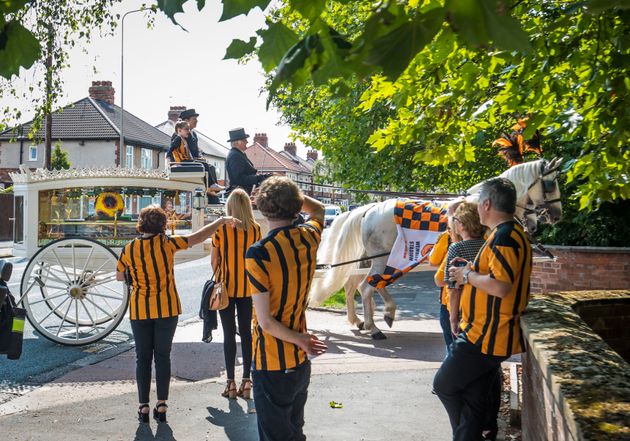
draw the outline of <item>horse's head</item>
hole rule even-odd
[[[526,209],[524,215],[528,231],[532,232],[536,231],[536,223],[539,222],[554,224],[558,222],[562,216],[561,194],[558,182],[559,168],[562,162],[562,158],[555,158],[550,161],[544,160],[540,161],[539,173],[536,179],[532,182],[527,191],[528,200],[528,209]]]

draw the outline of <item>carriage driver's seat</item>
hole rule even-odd
[[[205,189],[207,180],[206,177],[206,172],[203,164],[195,162],[181,162],[179,163],[171,162],[168,167],[170,179],[197,183],[202,185]]]

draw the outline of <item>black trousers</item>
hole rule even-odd
[[[224,337],[224,351],[227,379],[235,379],[236,341],[236,321],[235,312],[238,317],[238,326],[241,342],[241,347],[243,359],[243,378],[249,379],[250,375],[252,356],[252,336],[251,332],[252,320],[252,300],[250,296],[245,298],[229,298],[229,305],[224,309],[219,311]]]
[[[433,385],[435,391],[447,411],[452,429],[454,441],[478,441],[482,439],[482,430],[487,429],[492,429],[488,416],[491,410],[489,400],[490,393],[495,390],[498,374],[501,364],[507,357],[490,356],[482,353],[478,347],[459,336],[453,342],[449,353],[436,374]]]
[[[139,403],[148,403],[150,395],[152,361],[155,360],[157,400],[168,400],[171,371],[171,363],[170,356],[173,339],[178,321],[178,316],[168,318],[141,320],[131,320],[131,326],[135,341],[136,359],[136,378],[138,390]]]
[[[260,441],[304,441],[307,437],[303,434],[304,418],[304,408],[307,400],[308,388],[310,382],[311,368],[309,360],[292,370],[282,371],[271,371],[253,370],[253,386],[259,436]]]

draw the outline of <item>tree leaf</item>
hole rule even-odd
[[[36,37],[19,23],[15,21],[11,21],[6,24],[0,32],[0,41],[4,39],[6,43],[4,47],[0,52],[0,75],[8,79],[13,75],[18,74],[20,66],[29,69],[39,57],[40,53],[40,44]]]
[[[257,41],[257,37],[252,37],[246,42],[239,39],[234,39],[229,46],[223,59],[239,59],[251,53],[255,50],[255,46]]]
[[[160,10],[162,10],[173,23],[179,25],[175,19],[175,14],[184,12],[183,8],[183,4],[189,0],[157,0],[157,5]]]
[[[441,26],[444,18],[444,8],[436,8],[398,26],[388,33],[374,40],[372,47],[365,61],[366,64],[380,66],[389,78],[395,79],[405,70],[411,61],[424,46],[431,41]]]
[[[622,9],[620,10],[630,9],[630,0],[590,0],[585,3],[586,11],[591,14],[599,14],[607,10],[612,9]]]
[[[298,36],[293,31],[283,24],[278,22],[276,23],[268,22],[268,28],[257,32],[263,41],[258,52],[258,56],[261,63],[266,72],[269,72],[278,66],[285,55],[293,47],[298,43]]]
[[[531,48],[528,35],[522,28],[519,22],[513,18],[507,15],[501,15],[497,13],[497,0],[482,0],[481,4],[484,10],[485,20],[489,36],[496,46],[508,50],[516,50],[525,53],[529,52]]]
[[[235,17],[242,14],[248,14],[250,10],[254,9],[256,7],[260,7],[261,10],[265,10],[271,1],[272,0],[222,0],[223,6],[223,11],[219,21],[225,21]]]
[[[5,14],[9,14],[14,13],[20,10],[24,5],[31,0],[2,0],[0,3],[0,13],[4,15]]]
[[[480,47],[486,45],[491,41],[498,47],[510,50],[517,50],[523,52],[527,52],[531,49],[527,35],[522,29],[518,21],[507,15],[499,15],[497,0],[447,0],[446,5],[448,18],[452,29],[473,47]]]
[[[326,6],[326,0],[289,0],[291,7],[301,14],[304,17],[310,20],[311,22],[320,17]]]

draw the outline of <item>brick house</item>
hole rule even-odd
[[[119,148],[120,138],[121,108],[114,104],[115,91],[110,81],[94,81],[88,91],[89,95],[52,113],[52,145],[58,144],[66,151],[73,168],[115,166],[154,169],[163,168],[165,163],[165,155],[170,143],[170,137],[150,124],[124,110],[124,144],[122,152]],[[32,124],[32,120],[17,127],[0,132],[0,182],[9,182],[8,172],[16,171],[21,164],[33,168],[43,167],[45,158],[44,131],[45,122],[32,139],[28,137]]]
[[[262,173],[272,173],[286,176],[297,182],[302,191],[326,204],[337,204],[347,206],[351,203],[351,195],[340,189],[335,190],[315,183],[314,176],[320,176],[319,181],[325,184],[332,184],[325,176],[321,176],[321,170],[326,170],[325,163],[318,159],[318,151],[310,149],[307,153],[307,159],[302,158],[297,155],[297,145],[293,142],[286,142],[281,152],[270,148],[267,133],[255,133],[252,144],[247,149],[245,153],[258,171]]]
[[[211,164],[215,167],[219,183],[223,184],[225,177],[225,160],[229,151],[229,148],[215,140],[195,129],[198,136],[198,146],[203,157]],[[182,111],[186,110],[186,106],[171,106],[168,112],[168,119],[155,127],[170,137],[174,132],[174,127]]]

